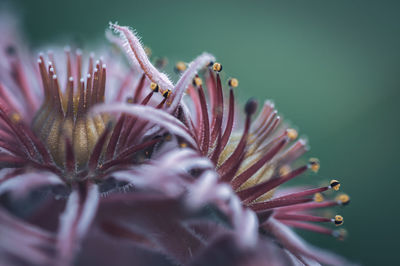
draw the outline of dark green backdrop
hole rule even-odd
[[[146,44],[152,48],[153,54],[166,56],[173,62],[179,59],[188,61],[203,51],[213,52],[224,66],[225,74],[240,78],[239,96],[243,99],[252,96],[262,99],[269,98],[274,99],[279,110],[309,138],[312,149],[310,154],[321,158],[322,168],[316,179],[336,177],[342,181],[342,189],[353,197],[351,205],[339,212],[345,217],[345,226],[349,232],[349,238],[343,242],[324,236],[306,234],[309,240],[321,246],[329,248],[363,264],[372,265],[392,265],[396,262],[398,247],[398,195],[399,128],[398,109],[399,91],[400,33],[399,4],[395,1],[356,1],[348,0],[322,1],[196,1],[122,1],[118,0],[76,1],[47,1],[18,0],[14,2],[21,13],[26,31],[33,45],[68,40],[98,41],[104,40],[103,33],[110,20],[136,28]]]

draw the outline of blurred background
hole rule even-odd
[[[93,43],[105,40],[104,31],[110,20],[134,27],[142,37],[145,45],[151,47],[154,56],[168,56],[170,72],[176,60],[189,61],[204,50],[215,54],[224,67],[224,75],[238,77],[240,84],[237,93],[243,102],[252,95],[261,100],[273,98],[279,111],[297,127],[301,134],[309,138],[311,149],[310,155],[321,159],[321,169],[318,175],[305,178],[316,183],[335,177],[343,183],[341,189],[352,196],[351,205],[337,211],[345,217],[345,228],[350,232],[347,240],[339,241],[330,237],[307,233],[301,233],[311,242],[319,246],[330,249],[364,265],[393,265],[397,263],[399,234],[398,225],[400,216],[397,196],[400,179],[398,167],[400,147],[398,137],[399,130],[400,32],[399,1],[338,0],[334,1],[259,1],[255,0],[239,1],[146,1],[100,0],[94,1],[14,0],[13,5],[20,14],[25,32],[33,47],[49,43],[64,44],[71,42]]]

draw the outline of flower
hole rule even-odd
[[[306,214],[305,210],[348,202],[344,195],[337,201],[317,203],[311,202],[309,196],[340,187],[338,181],[332,181],[329,186],[308,190],[299,190],[273,199],[273,189],[310,168],[315,170],[320,166],[316,160],[292,171],[290,166],[305,150],[305,141],[299,141],[287,149],[289,142],[297,137],[297,132],[291,129],[277,129],[278,118],[268,102],[253,125],[251,119],[257,108],[255,101],[249,101],[245,108],[246,118],[243,133],[233,133],[235,106],[233,90],[238,84],[237,79],[230,79],[230,98],[226,120],[221,79],[218,74],[223,68],[211,54],[203,53],[188,65],[180,63],[175,69],[183,73],[175,85],[161,70],[162,62],[154,65],[137,37],[129,28],[111,24],[111,28],[121,35],[122,40],[107,32],[108,39],[118,47],[126,50],[131,66],[124,65],[117,52],[106,49],[105,56],[95,60],[91,54],[85,67],[83,53],[79,50],[74,54],[69,48],[65,49],[65,64],[60,64],[58,49],[45,55],[39,54],[36,67],[32,67],[32,57],[21,44],[9,20],[0,24],[0,33],[5,36],[0,43],[0,95],[0,234],[0,264],[11,265],[27,264],[32,265],[129,265],[134,261],[139,265],[286,265],[314,261],[336,264],[345,262],[340,257],[322,252],[303,243],[286,225],[324,232],[300,220],[327,222],[327,219]],[[207,107],[201,80],[198,75],[207,65],[211,68],[206,79],[210,100],[211,112]],[[183,97],[187,89],[193,101],[192,111]],[[343,221],[338,215],[333,221],[339,225]]]
[[[182,121],[181,128],[193,137],[188,143],[184,138],[179,140],[180,147],[192,147],[200,154],[209,158],[219,176],[218,182],[228,183],[236,193],[244,206],[254,211],[257,215],[262,234],[271,235],[300,261],[306,264],[309,259],[328,264],[339,264],[345,261],[317,251],[312,247],[303,243],[287,226],[313,231],[343,239],[345,235],[345,230],[335,230],[317,225],[309,222],[332,223],[338,226],[343,224],[343,218],[340,214],[330,218],[312,215],[309,211],[321,208],[348,204],[350,199],[346,194],[340,194],[333,200],[325,200],[321,193],[330,190],[338,191],[341,183],[333,178],[328,185],[316,188],[295,188],[285,193],[274,191],[282,184],[301,175],[309,169],[314,172],[318,172],[320,166],[318,158],[310,158],[308,163],[292,169],[297,160],[307,151],[306,140],[301,138],[296,141],[298,134],[296,130],[282,123],[271,101],[266,101],[258,117],[252,123],[252,116],[257,112],[257,102],[251,98],[244,107],[245,117],[243,132],[234,132],[236,105],[234,97],[234,89],[240,84],[236,78],[229,78],[229,99],[225,100],[220,73],[223,66],[204,54],[188,65],[182,62],[176,63],[175,70],[183,73],[180,80],[186,81],[178,84],[172,92],[170,106],[171,113]],[[152,67],[143,58],[140,43],[136,35],[127,28],[112,24],[111,28],[120,33],[125,42],[128,55],[141,66],[144,72]],[[159,81],[161,86],[169,90],[169,84],[155,71],[147,75],[155,82]],[[203,81],[197,73],[207,65],[209,70],[203,71],[208,98],[203,87]],[[199,198],[205,196],[207,189],[212,191],[213,182],[197,189],[204,192]],[[190,102],[173,100],[183,98],[184,90],[189,94]]]

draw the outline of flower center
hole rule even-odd
[[[42,105],[35,115],[32,124],[32,128],[35,134],[44,142],[53,158],[54,162],[61,168],[66,168],[70,167],[72,171],[83,169],[87,164],[90,156],[97,142],[104,131],[109,120],[108,115],[88,115],[88,111],[93,105],[104,102],[105,87],[106,81],[106,65],[98,60],[93,68],[93,58],[90,58],[88,73],[85,78],[81,78],[76,82],[81,75],[81,65],[82,58],[81,53],[77,52],[75,68],[73,67],[70,52],[67,50],[67,77],[66,86],[64,92],[61,89],[54,62],[50,62],[46,65],[43,56],[40,56],[38,62],[44,89],[44,100]],[[72,158],[74,162],[73,165],[68,165]],[[77,77],[75,80],[73,76]]]

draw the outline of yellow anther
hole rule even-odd
[[[286,175],[290,173],[291,169],[292,168],[288,165],[282,165],[284,166],[280,167],[279,172],[279,174],[281,177]]]
[[[146,46],[145,45],[144,50],[145,52],[148,57],[151,57],[152,53],[152,52],[151,48],[148,47]]]
[[[13,112],[11,115],[10,120],[11,118],[12,122],[17,123],[20,121],[21,121],[21,117],[20,114],[16,113],[18,112]]]
[[[239,83],[239,81],[235,78],[230,78],[228,82],[228,85],[233,88],[234,88],[238,87]]]
[[[336,215],[333,220],[336,226],[342,225],[344,221],[343,217],[340,215]]]
[[[333,190],[338,191],[340,187],[340,182],[337,180],[331,180],[330,183],[330,188],[335,189]]]
[[[198,87],[202,86],[203,83],[201,78],[197,76],[193,79],[193,85],[194,87]]]
[[[133,99],[134,98],[130,97],[128,98],[127,98],[126,102],[129,103],[133,104],[131,103],[133,103]]]
[[[315,158],[310,158],[309,161],[309,166],[312,171],[316,173],[319,171],[320,167],[320,163],[319,159]]]
[[[187,69],[187,65],[184,62],[180,61],[176,63],[175,68],[176,72],[180,73],[186,70]]]
[[[335,199],[339,204],[344,205],[345,205],[349,204],[350,200],[350,197],[346,194],[342,194],[338,195]]]
[[[314,196],[314,201],[316,202],[320,202],[324,201],[324,196],[320,193],[315,193]]]
[[[217,72],[221,72],[222,70],[222,65],[221,64],[216,62],[216,63],[213,64],[212,69]]]
[[[183,142],[178,145],[182,148],[186,148],[187,147],[187,143],[185,143]]]
[[[171,90],[167,89],[168,90],[165,90],[162,94],[164,98],[168,98],[171,94],[172,93]]]
[[[159,87],[158,84],[157,84],[153,82],[150,84],[151,91],[152,90],[154,92],[158,92],[159,91]]]
[[[288,136],[290,140],[295,140],[297,138],[298,134],[298,132],[294,129],[290,128],[286,130],[287,136]]]

